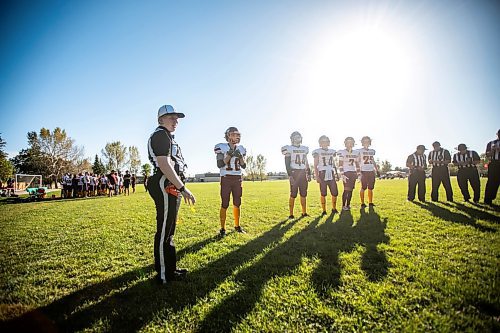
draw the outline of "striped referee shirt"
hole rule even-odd
[[[475,168],[477,167],[474,161],[478,161],[481,159],[480,158],[476,151],[466,150],[464,154],[462,154],[459,152],[454,154],[453,159],[453,163],[458,166],[459,169],[468,168]],[[468,162],[465,164],[458,164],[461,162]]]
[[[422,167],[425,169],[427,166],[426,158],[425,154],[420,155],[416,153],[412,153],[414,154],[409,155],[407,159],[407,165],[414,167]]]
[[[486,153],[489,157],[491,161],[499,161],[500,159],[500,150],[498,150],[496,149],[500,147],[500,139],[496,139],[498,140],[494,140],[488,143],[486,149]]]
[[[448,150],[441,148],[437,151],[433,151],[429,152],[429,154],[428,159],[430,164],[434,167],[446,166],[449,164],[444,162],[445,161],[451,161],[451,156]],[[433,162],[431,164],[431,161],[435,161]]]

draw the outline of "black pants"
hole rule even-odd
[[[160,280],[164,282],[174,278],[174,274],[176,267],[176,251],[174,241],[174,236],[178,210],[180,205],[180,197],[166,193],[165,188],[168,183],[167,178],[161,174],[155,174],[148,179],[147,187],[150,195],[153,199],[156,207],[156,217],[157,227],[154,239],[154,249],[155,269]]]
[[[473,191],[474,195],[473,200],[474,202],[478,202],[480,197],[480,183],[479,174],[477,169],[473,167],[465,167],[467,168],[462,168],[458,170],[457,178],[458,184],[462,193],[464,200],[470,200],[471,197],[469,193],[468,185],[469,181]]]
[[[415,170],[409,175],[408,182],[408,200],[413,201],[415,198],[417,184],[418,186],[418,197],[419,201],[425,201],[425,192],[426,194],[425,180],[426,178],[425,171],[421,170]]]
[[[432,182],[431,201],[438,201],[438,193],[439,187],[442,183],[444,188],[446,192],[447,201],[453,201],[453,193],[450,180],[449,171],[447,166],[432,167]]]
[[[494,199],[496,198],[497,194],[500,184],[500,161],[491,161],[488,166],[488,180],[486,185],[485,196],[484,202],[487,204],[491,204]]]

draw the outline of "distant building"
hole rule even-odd
[[[220,177],[219,173],[213,173],[207,172],[209,173],[197,174],[196,174],[193,181],[196,182],[218,182],[220,181]]]
[[[273,173],[271,172],[267,174],[267,180],[277,180],[288,179],[288,176],[286,172],[275,172]]]

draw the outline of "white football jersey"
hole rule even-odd
[[[375,154],[375,150],[373,149],[368,149],[362,148],[358,150],[360,155],[360,165],[361,171],[375,171],[375,162],[374,158]]]
[[[335,164],[334,159],[336,155],[336,151],[333,149],[328,149],[318,148],[313,151],[312,154],[314,158],[318,157],[319,159],[318,166],[317,164],[318,171],[328,171],[332,170],[333,171]]]
[[[350,153],[345,149],[337,152],[338,158],[339,158],[339,162],[342,161],[343,163],[343,171],[345,172],[352,171],[356,172],[356,162],[359,163],[360,154],[358,150],[354,150]]]
[[[282,147],[281,151],[282,151],[283,155],[291,157],[290,167],[293,169],[299,169],[303,170],[306,169],[307,157],[308,152],[309,154],[309,147],[301,145],[299,146],[287,145]]]
[[[234,156],[230,158],[229,165],[226,164],[224,167],[220,168],[220,176],[231,175],[242,175],[242,169],[239,163],[239,158]],[[217,154],[223,154],[225,157],[230,148],[229,143],[220,143],[215,146],[214,151]],[[241,145],[237,145],[235,149],[239,151],[242,156],[246,156],[246,149]]]

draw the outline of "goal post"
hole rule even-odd
[[[15,181],[14,188],[15,186],[15,191],[24,191],[28,188],[35,188],[42,187],[42,175],[20,174],[16,174],[15,177]]]

